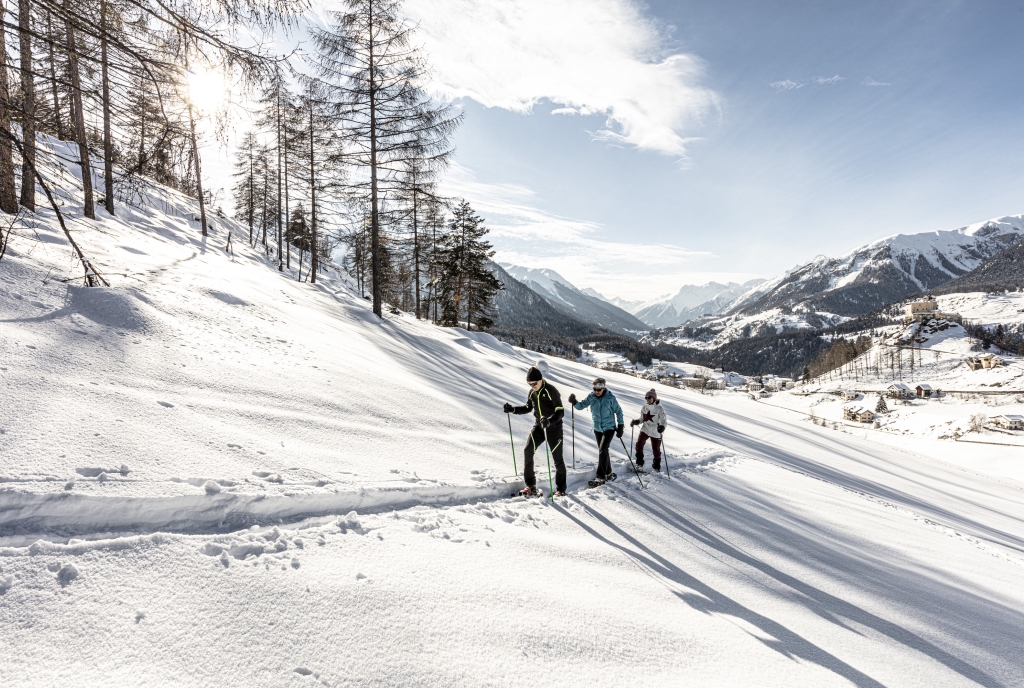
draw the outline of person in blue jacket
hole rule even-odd
[[[596,479],[593,483],[601,484],[617,477],[612,471],[609,450],[613,433],[621,439],[624,429],[623,412],[616,398],[607,388],[605,378],[596,378],[593,382],[593,391],[583,400],[578,402],[574,394],[569,395],[568,401],[579,411],[590,407],[592,416],[592,427],[598,444],[599,454]]]

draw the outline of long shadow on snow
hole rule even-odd
[[[776,639],[772,641],[758,638],[764,645],[790,659],[796,657],[827,669],[862,687],[880,688],[884,685],[782,625],[744,606],[696,578],[655,552],[615,525],[608,519],[573,497],[587,512],[632,545],[635,549],[619,544],[605,537],[566,510],[560,511],[584,531],[653,571],[676,583],[696,591],[696,595],[672,591],[675,595],[692,607],[709,615],[715,613],[733,616],[747,622]]]
[[[945,522],[949,526],[954,525],[971,531],[973,535],[984,537],[1016,551],[1024,553],[1024,537],[988,525],[938,505],[932,501],[925,501],[906,492],[802,457],[788,449],[768,443],[717,422],[688,409],[677,407],[676,415],[685,431],[693,435],[729,448],[833,484],[887,501]],[[803,436],[793,440],[813,445],[831,454],[865,465],[874,470],[882,470],[878,466],[864,463],[857,455],[849,453],[849,448],[835,443],[813,442]],[[732,415],[742,422],[758,424],[778,433],[779,428],[736,414],[715,410],[727,415]],[[932,486],[919,483],[942,499],[959,499],[955,495],[939,492]],[[899,480],[914,482],[905,476],[893,473],[892,477]],[[1007,514],[999,514],[1004,517],[1014,517]],[[987,505],[975,505],[988,509]]]
[[[688,502],[720,514],[730,528],[747,532],[749,539],[771,543],[773,549],[805,566],[812,566],[831,578],[849,579],[851,585],[867,588],[876,596],[933,616],[928,622],[929,628],[942,627],[949,633],[967,640],[976,648],[992,652],[991,638],[1004,638],[1006,646],[1011,648],[1023,641],[1024,614],[971,592],[972,582],[951,580],[948,572],[942,571],[930,578],[878,557],[873,558],[838,542],[835,533],[825,531],[817,524],[786,513],[785,518],[796,522],[794,527],[783,527],[783,518],[774,521],[765,518],[752,509],[740,506],[739,500],[716,497],[693,481],[672,486],[682,492],[683,485],[691,489],[684,495]],[[986,686],[1002,685],[995,678],[909,630],[786,573],[737,547],[716,533],[664,503],[642,493],[634,495],[633,504],[670,528],[730,558],[762,573],[797,593],[791,599],[802,603],[812,612],[822,618],[854,632],[850,624],[861,625],[930,657],[970,680]],[[745,491],[743,496],[759,501],[764,510],[782,514],[778,504]],[[975,627],[983,630],[984,636],[974,631]],[[938,616],[929,610],[942,610]]]
[[[802,603],[814,614],[852,632],[858,632],[842,619],[869,628],[905,646],[928,656],[979,685],[996,687],[1003,685],[987,673],[904,628],[802,581],[738,549],[714,533],[681,515],[676,511],[641,494],[634,493],[634,503],[655,519],[722,554],[763,573],[799,594],[789,599]],[[708,614],[728,614],[744,620],[776,639],[772,641],[760,639],[765,645],[789,658],[796,657],[819,665],[842,676],[859,686],[878,686],[883,685],[782,625],[738,603],[691,575],[626,532],[593,508],[576,500],[589,514],[632,545],[634,549],[612,542],[568,512],[563,512],[584,530],[668,579],[695,590],[699,595],[673,592],[693,608]],[[855,570],[860,563],[820,544],[826,536],[817,542],[791,532],[783,535],[773,534],[772,543],[800,538],[799,550],[805,552],[815,547],[843,560],[849,570]],[[749,510],[743,510],[743,516],[736,519],[738,523],[777,527]],[[941,608],[950,601],[945,593],[958,591],[951,588],[922,604],[937,605],[929,608]],[[902,591],[920,594],[919,582],[909,582]],[[1016,619],[1007,628],[1019,628],[1020,619]]]

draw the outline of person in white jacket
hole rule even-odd
[[[645,396],[646,403],[641,410],[641,417],[632,421],[631,426],[641,425],[640,433],[635,446],[635,459],[638,469],[644,465],[644,447],[648,439],[650,439],[653,456],[653,470],[660,473],[662,437],[667,421],[667,416],[658,399],[656,390],[652,389]]]

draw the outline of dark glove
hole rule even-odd
[[[570,394],[568,398],[569,403],[573,405],[577,404],[577,399],[575,395],[576,394]]]
[[[632,420],[630,424],[631,427],[634,427],[640,424],[642,422],[638,419],[634,419],[636,420]]]
[[[511,413],[514,409],[514,408],[511,404],[506,402],[503,407],[503,411],[506,413]]]
[[[623,424],[619,424],[616,429],[616,437],[621,438],[623,434],[624,430],[624,426]]]
[[[656,427],[659,434],[663,434],[665,430],[665,426],[664,425],[660,425]]]
[[[540,424],[543,429],[546,429],[550,427],[551,421],[549,417],[542,417],[540,420]]]

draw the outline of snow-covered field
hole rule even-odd
[[[463,686],[565,685],[570,686],[1007,686],[1024,684],[1024,479],[935,455],[930,447],[810,424],[801,415],[730,393],[706,396],[659,386],[671,423],[666,439],[671,475],[630,476],[622,447],[615,446],[617,483],[583,491],[596,459],[587,412],[576,413],[575,456],[568,497],[560,501],[509,499],[521,482],[514,475],[502,402],[525,399],[524,371],[537,357],[478,333],[440,329],[399,313],[378,322],[366,302],[331,272],[313,286],[277,269],[236,232],[237,256],[224,254],[226,220],[204,241],[180,202],[78,227],[77,238],[114,286],[96,290],[57,281],[78,274],[62,236],[44,218],[28,239],[15,237],[0,273],[0,685]],[[564,394],[585,392],[596,369],[550,357],[550,379]],[[606,372],[611,388],[632,418],[650,381]],[[1022,450],[978,445],[970,449],[986,466]],[[512,417],[519,468],[529,420]]]

